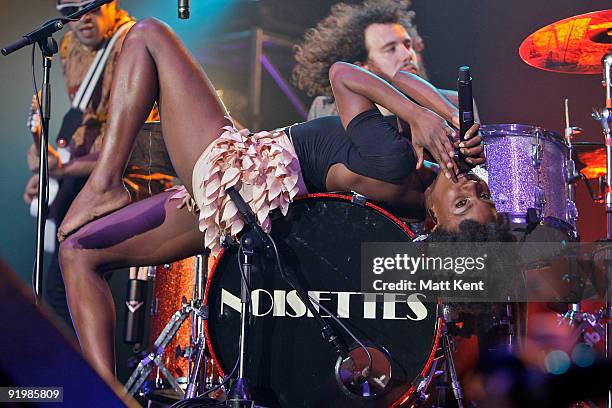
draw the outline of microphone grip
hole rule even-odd
[[[466,133],[474,123],[474,121],[472,87],[472,80],[470,72],[470,68],[466,66],[459,67],[458,84],[459,119],[460,123],[460,140],[463,141]]]
[[[473,126],[474,122],[472,87],[472,80],[469,66],[463,66],[459,68],[458,75],[457,90],[458,88],[459,116],[459,138],[462,143],[465,139],[465,135],[469,129]],[[464,172],[470,170],[473,166],[465,162],[464,156],[460,154],[458,156],[458,163],[460,171]]]
[[[2,55],[6,56],[32,43],[31,39],[25,36],[23,36],[18,40],[11,44],[1,49],[1,51]]]
[[[124,331],[124,342],[129,344],[143,343],[146,310],[147,280],[140,279],[138,275],[134,277],[130,276],[127,287],[126,308]]]

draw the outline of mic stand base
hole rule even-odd
[[[255,406],[254,401],[250,399],[249,395],[248,386],[245,378],[237,378],[232,384],[227,401],[227,406],[233,408],[252,408]]]

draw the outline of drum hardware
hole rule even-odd
[[[529,209],[533,209],[540,220],[551,216],[573,225],[574,221],[569,217],[568,204],[567,173],[566,169],[567,147],[562,137],[556,133],[534,126],[515,124],[504,124],[502,125],[483,125],[480,129],[487,155],[487,169],[489,173],[489,187],[498,212],[506,212],[510,214],[512,223],[526,223]]]
[[[612,134],[610,128],[612,121],[612,54],[608,49],[608,53],[602,58],[601,63],[603,66],[603,84],[606,90],[606,94],[605,107],[594,112],[592,116],[596,120],[601,124],[604,136],[606,149],[606,178],[605,199],[607,226],[606,242],[612,242]],[[605,351],[607,359],[612,359],[612,250],[607,248],[605,251],[604,263],[608,282],[605,308],[604,315],[606,318],[605,324],[606,328],[605,335]],[[608,391],[608,404],[612,406],[612,390]]]
[[[412,403],[412,407],[419,407],[425,403],[429,399],[430,395],[426,393],[430,386],[433,379],[440,376],[440,375],[444,374],[444,371],[438,370],[438,366],[445,356],[437,356],[433,361],[431,367],[426,376],[423,377],[419,383],[415,391],[415,395],[414,399]]]
[[[443,305],[442,310],[443,321],[442,328],[442,346],[444,355],[446,370],[450,378],[452,392],[457,402],[458,408],[463,408],[463,391],[457,375],[454,362],[453,355],[454,342],[453,338],[449,332],[449,324],[451,324],[452,320],[450,308],[448,305]]]
[[[535,196],[534,200],[535,208],[537,212],[539,218],[541,218],[545,208],[546,202],[545,193],[543,189],[541,187],[537,186],[534,190]]]
[[[581,128],[570,125],[569,108],[569,101],[566,97],[564,101],[565,121],[564,135],[567,148],[566,168],[567,190],[568,194],[567,203],[567,210],[566,219],[569,220],[571,225],[575,226],[578,218],[578,211],[575,202],[575,183],[580,177],[579,173],[576,172],[576,167],[573,158],[573,142],[572,138],[582,132]]]
[[[540,133],[538,129],[535,134],[536,138],[536,142],[532,144],[531,156],[532,160],[532,166],[538,170],[541,165],[542,161],[544,152],[543,147],[540,143]]]
[[[360,194],[356,192],[352,192],[351,201],[352,202],[358,205],[363,206],[364,206],[367,200],[367,197],[364,195]]]
[[[165,378],[170,384],[175,392],[181,397],[185,394],[177,381],[166,367],[162,361],[162,355],[166,347],[191,312],[198,314],[202,318],[206,319],[207,313],[206,306],[199,300],[188,302],[183,297],[183,307],[174,314],[162,332],[154,343],[152,352],[147,355],[138,365],[124,386],[129,394],[133,395],[138,391],[150,374],[154,365],[158,367]]]
[[[381,351],[375,348],[357,348],[349,351],[341,337],[337,335],[334,329],[322,317],[318,310],[314,306],[308,294],[289,270],[283,268],[274,240],[261,229],[251,208],[246,204],[238,191],[231,187],[225,190],[233,202],[244,221],[251,228],[240,239],[241,264],[241,317],[239,343],[239,366],[238,377],[231,386],[228,396],[228,405],[232,407],[252,407],[254,403],[251,397],[246,379],[246,371],[248,328],[247,324],[250,317],[251,278],[253,261],[253,255],[258,251],[265,251],[274,250],[280,274],[285,281],[295,290],[297,295],[320,326],[323,337],[334,349],[338,357],[336,368],[338,377],[346,372],[352,373],[348,377],[348,383],[341,381],[350,393],[357,391],[359,396],[368,397],[375,396],[370,387],[369,379],[375,358],[387,362],[389,368],[381,374],[382,381],[375,383],[383,392],[391,375],[388,359]],[[361,359],[355,354],[364,349],[368,362],[366,367],[358,370],[355,364]]]
[[[189,395],[194,396],[200,391],[212,384],[207,384],[207,361],[204,351],[206,347],[203,321],[208,317],[207,307],[203,304],[204,292],[204,285],[208,262],[208,251],[204,254],[194,257],[194,267],[192,300],[188,302],[185,296],[182,296],[180,309],[173,314],[153,344],[152,351],[140,361],[125,386],[128,392],[133,395],[141,388],[151,373],[154,365],[158,367],[161,376],[166,379],[176,395],[166,397],[162,396],[161,399],[185,398]],[[177,358],[188,357],[186,380],[177,379],[163,360],[166,349],[191,313],[191,334],[189,338],[189,345],[182,350],[181,345],[177,345],[173,356],[174,360],[168,360],[172,365]],[[162,383],[161,378],[157,377],[150,395],[157,399],[157,392],[164,390],[158,388]],[[155,267],[148,267],[148,278],[155,279],[157,272]],[[156,295],[152,302],[152,311],[156,314],[159,301]],[[172,269],[172,264],[164,264],[165,273],[182,272]],[[172,368],[173,372],[178,370],[177,366]],[[169,305],[164,304],[164,309]],[[163,289],[167,289],[163,284]]]
[[[606,319],[604,310],[600,310],[596,313],[590,313],[581,311],[578,304],[574,304],[561,317],[560,322],[566,322],[571,326],[575,327],[576,329],[574,333],[574,343],[583,342],[592,347],[605,339],[605,321]]]
[[[281,269],[304,286],[315,308],[320,309],[326,322],[331,318],[343,328],[337,327],[339,339],[346,342],[350,360],[340,360],[334,350],[321,340],[318,321],[298,295],[279,273],[260,273],[278,268],[276,257],[259,256],[252,259],[251,312],[257,317],[249,328],[248,378],[254,400],[263,405],[288,407],[301,406],[378,407],[400,405],[413,398],[420,380],[431,372],[439,342],[441,323],[434,303],[426,302],[422,304],[427,312],[420,317],[414,315],[406,298],[364,293],[360,286],[360,242],[407,242],[413,236],[401,221],[369,202],[363,206],[353,203],[350,195],[330,194],[317,194],[296,199],[290,206],[286,216],[273,212],[271,234],[283,263]],[[211,273],[205,301],[211,312],[206,324],[211,354],[223,375],[230,370],[240,352],[238,345],[225,339],[239,330],[241,307],[239,294],[243,286],[235,256],[241,253],[238,245],[233,245],[223,251]],[[353,331],[352,341],[341,330]],[[287,375],[287,371],[300,373],[298,377]]]
[[[189,356],[190,360],[189,368],[190,370],[188,383],[184,399],[195,398],[200,378],[203,378],[206,382],[206,371],[205,338],[203,321],[207,316],[207,311],[206,314],[198,313],[193,313],[191,327],[192,331],[191,340],[191,344],[195,345],[194,349],[190,350]],[[204,271],[207,271],[209,250],[207,250],[204,256],[200,254],[195,257],[195,270],[199,272],[195,275],[194,289],[192,298],[202,302],[204,298],[204,285],[206,277]],[[191,356],[195,355],[195,360],[192,362]],[[209,384],[202,384],[205,386]]]

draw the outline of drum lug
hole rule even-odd
[[[578,210],[576,204],[573,200],[568,199],[567,202],[567,218],[572,225],[575,226],[575,223],[578,218]]]
[[[540,216],[542,216],[546,202],[546,200],[545,191],[539,186],[535,188],[535,207],[538,211]]]
[[[575,183],[580,176],[580,173],[576,172],[574,160],[567,160],[566,163],[566,174],[567,182],[569,183]]]
[[[151,315],[155,315],[157,313],[158,309],[158,304],[159,302],[157,297],[156,297],[152,300],[151,304],[151,308],[150,311]]]
[[[535,168],[539,168],[541,164],[543,156],[543,146],[539,143],[533,143],[532,146],[531,156],[532,160],[532,166]]]
[[[147,278],[150,280],[154,280],[156,277],[156,268],[152,266],[149,266],[147,272]]]
[[[367,201],[367,197],[366,196],[353,191],[352,193],[351,202],[355,204],[364,207]]]

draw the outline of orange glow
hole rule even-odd
[[[595,179],[601,176],[606,174],[606,148],[600,148],[595,150],[584,152],[578,153],[578,161],[587,166],[580,171],[589,179]]]
[[[540,69],[558,72],[586,74],[602,73],[601,58],[612,49],[612,43],[601,38],[610,35],[608,30],[612,29],[612,10],[604,10],[571,17],[551,24],[536,31],[524,40],[519,49],[519,55],[527,64]]]

